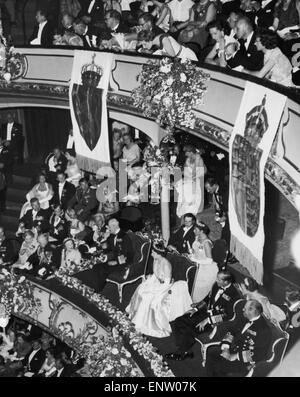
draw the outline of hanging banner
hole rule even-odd
[[[80,168],[86,171],[95,172],[102,166],[106,166],[110,165],[110,157],[107,106],[106,99],[113,58],[113,54],[100,52],[83,51],[77,50],[74,54],[74,60],[69,92],[71,117],[73,126],[73,133],[75,145],[76,157]]]
[[[251,275],[258,283],[262,284],[263,276],[263,266],[262,262],[264,242],[265,238],[263,221],[264,217],[265,197],[264,172],[265,166],[273,141],[275,137],[286,101],[286,97],[278,93],[253,83],[247,82],[238,114],[229,144],[230,164],[229,219],[231,234],[231,251],[243,266],[247,268]]]

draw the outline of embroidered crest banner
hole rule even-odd
[[[262,284],[263,276],[263,266],[262,262],[264,242],[265,238],[263,221],[264,217],[265,197],[264,171],[266,162],[281,119],[282,114],[286,101],[286,97],[278,93],[253,83],[247,82],[238,114],[229,144],[230,170],[229,199],[229,220],[231,232],[231,251],[256,281]]]
[[[107,53],[75,50],[74,55],[74,59],[71,79],[69,93],[71,117],[72,121],[76,155],[79,166],[82,169],[91,172],[96,172],[100,167],[110,165],[109,135],[108,128],[107,103],[106,99],[113,58],[113,54]]]

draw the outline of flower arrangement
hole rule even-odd
[[[150,342],[140,333],[136,330],[134,324],[128,319],[127,315],[112,305],[108,299],[101,295],[96,293],[90,288],[84,285],[78,280],[67,275],[56,274],[57,279],[64,285],[85,297],[92,303],[96,305],[98,309],[104,312],[111,320],[112,325],[117,332],[128,340],[129,344],[148,362],[156,377],[173,377],[174,375],[163,360],[162,356],[156,352],[156,350]]]
[[[193,128],[195,123],[195,116],[192,109],[197,107],[203,103],[203,98],[206,91],[206,87],[205,83],[209,79],[209,75],[205,73],[198,67],[188,59],[170,58],[164,58],[160,60],[152,60],[143,66],[142,70],[138,77],[139,87],[133,90],[132,95],[135,106],[141,109],[146,117],[155,117],[158,124],[169,126],[172,130],[176,125]]]
[[[1,293],[0,300],[0,304],[2,304],[4,308],[5,314],[9,317],[12,311],[18,312],[23,311],[29,312],[34,315],[38,315],[41,309],[41,304],[40,300],[34,297],[33,290],[31,284],[26,280],[24,276],[18,276],[11,272],[6,269],[0,269],[0,289]]]

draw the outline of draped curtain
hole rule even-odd
[[[59,146],[63,149],[65,149],[68,138],[68,134],[71,127],[70,111],[66,109],[40,108],[24,108],[24,116],[26,128],[27,138],[28,154],[30,159],[42,159],[55,148],[54,147]]]

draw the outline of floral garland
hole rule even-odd
[[[174,377],[174,375],[163,360],[162,356],[156,352],[153,346],[141,333],[137,332],[134,325],[123,312],[112,305],[108,299],[101,295],[96,293],[90,288],[84,285],[77,279],[57,272],[56,276],[62,284],[86,297],[90,302],[94,304],[110,318],[116,331],[122,335],[128,338],[129,343],[135,351],[137,351],[143,358],[149,362],[152,370],[157,377]]]
[[[203,98],[206,91],[206,82],[210,76],[203,71],[188,59],[170,58],[162,58],[164,59],[151,61],[143,65],[141,73],[138,77],[139,87],[133,90],[132,95],[134,102],[134,106],[142,110],[145,117],[155,117],[157,123],[168,126],[172,129],[175,125],[193,128],[195,123],[195,115],[192,109],[197,107],[203,103]]]
[[[87,259],[83,260],[82,259],[80,263],[71,262],[67,267],[60,267],[55,274],[59,276],[63,276],[65,275],[72,276],[80,272],[91,269],[92,268],[99,262],[98,258],[93,256],[91,259]]]
[[[6,269],[0,269],[0,290],[1,294],[0,299],[0,303],[4,309],[4,313],[2,315],[9,317],[12,311],[16,312],[25,311],[29,311],[33,315],[37,316],[41,310],[41,304],[40,300],[34,297],[32,285],[26,280],[24,276],[18,276],[10,272]]]

